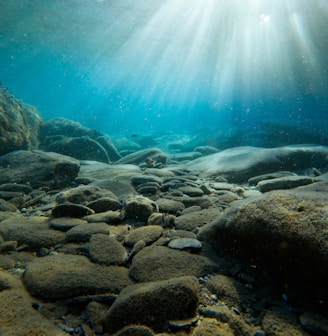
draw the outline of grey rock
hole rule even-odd
[[[177,238],[172,240],[171,240],[168,245],[168,247],[173,249],[182,250],[198,251],[202,248],[202,244],[198,239],[190,238]]]
[[[154,182],[160,185],[163,183],[163,180],[159,177],[155,175],[145,174],[139,174],[131,177],[131,182],[135,185],[137,186],[138,185],[150,182]]]
[[[122,204],[116,198],[106,197],[101,197],[96,200],[91,202],[87,204],[87,208],[88,207],[92,209],[97,213],[105,212],[106,211],[111,210],[113,211],[118,210],[122,208]]]
[[[312,178],[307,176],[286,176],[288,177],[283,177],[266,180],[261,181],[257,184],[257,188],[263,193],[266,192],[273,190],[284,189],[290,189],[305,185],[310,184],[314,182]]]
[[[198,301],[198,282],[196,278],[192,277],[182,277],[163,281],[132,285],[124,288],[117,299],[108,311],[104,319],[104,331],[112,333],[127,325],[134,324],[139,324],[149,326],[156,332],[162,332],[168,320],[194,316]]]
[[[57,218],[50,220],[49,225],[51,228],[62,231],[66,231],[76,226],[87,223],[86,222],[86,221],[78,218],[68,217],[59,217],[61,218]]]
[[[78,161],[72,158],[55,153],[48,153],[40,151],[22,151],[15,151],[0,157],[0,184],[5,183],[15,183],[22,184],[29,183],[32,188],[48,187],[51,189],[61,188],[70,184],[78,174],[80,165]]]
[[[246,181],[250,178],[259,175],[284,170],[288,170],[292,171],[304,169],[311,167],[316,167],[320,168],[326,166],[328,161],[328,148],[324,146],[299,145],[295,146],[290,146],[275,148],[239,147],[228,149],[221,152],[200,158],[180,166],[180,169],[186,169],[196,171],[207,177],[222,176],[226,178],[231,182],[242,182]]]
[[[27,193],[27,194],[33,191],[33,188],[29,185],[25,184],[11,183],[0,184],[0,190],[3,191],[18,192]]]
[[[180,211],[184,210],[185,207],[183,203],[179,201],[172,200],[163,198],[161,198],[157,200],[157,204],[159,208],[160,211],[173,214],[178,213],[176,212]]]
[[[182,192],[182,193],[192,197],[200,197],[204,195],[204,193],[202,189],[195,187],[187,186],[183,186],[185,187],[181,187],[177,189]]]
[[[292,172],[286,171],[278,171],[280,172],[275,172],[261,175],[255,176],[247,180],[250,185],[255,185],[261,181],[266,180],[273,179],[290,176],[295,176],[296,174]]]
[[[83,219],[84,219],[90,223],[104,222],[110,224],[117,224],[121,222],[123,218],[120,216],[122,216],[122,212],[109,210],[110,211],[103,212],[96,214],[92,214],[84,217]]]
[[[130,269],[130,276],[134,279],[139,282],[162,280],[187,275],[192,275],[198,277],[217,272],[219,268],[218,265],[207,258],[203,256],[193,254],[183,251],[174,250],[164,246],[150,246],[143,249],[134,257]]]
[[[85,256],[69,255],[63,255],[59,254],[35,259],[26,268],[23,279],[25,285],[30,294],[36,297],[48,300],[61,300],[88,294],[89,295],[105,293],[118,293],[125,287],[131,283],[128,276],[128,271],[126,268],[117,266],[103,266],[90,262]]]

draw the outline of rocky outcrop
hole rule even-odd
[[[23,149],[34,149],[38,147],[39,139],[39,128],[41,121],[40,115],[36,108],[25,104],[18,100],[12,95],[8,91],[6,88],[0,86],[0,156],[16,150]]]

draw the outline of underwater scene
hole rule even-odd
[[[94,336],[98,335],[135,336],[328,336],[328,0],[0,0],[0,336],[7,336]]]

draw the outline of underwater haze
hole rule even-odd
[[[0,0],[0,80],[17,97],[29,104],[36,106],[44,118],[65,117],[109,134],[120,132],[126,133],[176,131],[191,130],[201,128],[219,128],[229,123],[247,128],[267,120],[283,120],[290,123],[327,120],[328,72],[328,0],[32,0]]]

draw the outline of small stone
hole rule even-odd
[[[198,251],[202,248],[202,244],[201,243],[198,239],[190,238],[178,238],[171,240],[168,245],[168,247],[174,249],[183,250]]]

